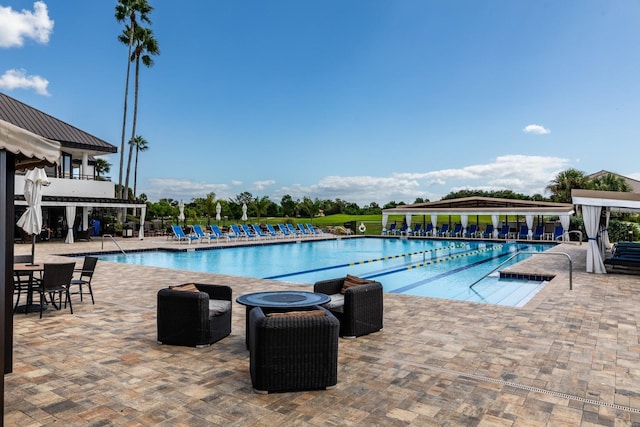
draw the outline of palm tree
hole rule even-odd
[[[586,177],[584,172],[572,168],[565,171],[560,172],[552,182],[545,188],[551,192],[551,200],[555,202],[566,203],[572,203],[571,192],[572,189],[586,189],[589,185],[589,179]]]
[[[140,62],[147,67],[153,66],[154,62],[151,55],[157,55],[160,53],[157,41],[153,36],[153,31],[150,29],[137,26],[134,32],[134,39],[135,45],[131,59],[133,61],[135,61],[135,75],[134,110],[133,115],[131,141],[135,139],[139,90],[139,80]],[[130,170],[134,144],[130,144],[125,183],[126,188],[129,184]],[[120,37],[128,37],[128,34],[123,33]]]
[[[632,190],[628,183],[621,176],[611,173],[607,173],[607,174],[591,179],[590,186],[595,190],[608,191],[627,192],[633,191]]]
[[[118,23],[125,22],[128,18],[129,22],[125,27],[125,33],[129,34],[129,38],[123,42],[128,45],[127,64],[123,116],[123,121],[121,137],[120,158],[119,175],[118,184],[120,188],[119,198],[123,198],[124,188],[122,185],[122,180],[124,160],[126,120],[127,116],[127,105],[131,59],[131,52],[134,39],[133,40],[134,31],[129,31],[130,28],[135,29],[137,26],[137,16],[139,15],[140,20],[150,24],[151,22],[147,16],[153,9],[146,0],[118,0],[115,10],[115,17]]]
[[[145,152],[148,148],[148,142],[141,136],[139,135],[134,138],[132,142],[135,147],[135,158],[134,173],[133,196],[135,200],[136,195],[137,181],[138,159],[139,152]]]
[[[106,161],[106,160],[98,158],[96,161],[95,165],[95,169],[97,180],[100,180],[100,176],[101,174],[110,172],[110,168],[111,164]]]

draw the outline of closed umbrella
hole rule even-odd
[[[218,223],[221,219],[221,206],[219,202],[216,205],[216,221],[218,221]]]
[[[247,221],[248,217],[247,216],[247,208],[246,203],[243,203],[242,208],[242,221]]]
[[[178,206],[179,208],[179,210],[178,221],[182,221],[185,219],[184,210],[184,204],[181,199]]]
[[[42,231],[42,209],[41,205],[42,195],[42,186],[48,186],[50,183],[45,172],[42,168],[34,168],[26,173],[25,177],[24,194],[25,199],[28,205],[27,209],[16,224],[23,229],[28,234],[32,234],[32,262],[34,261],[36,236]]]

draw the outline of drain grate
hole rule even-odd
[[[440,367],[402,360],[402,363],[413,366],[449,374],[477,381],[505,385],[517,389],[540,393],[566,399],[619,410],[633,413],[640,414],[640,409],[617,404],[604,402],[599,400],[585,398],[568,394],[526,385],[494,378],[472,374]],[[385,359],[391,362],[398,363],[397,359]],[[365,353],[360,353],[364,355]]]

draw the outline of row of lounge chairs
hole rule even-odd
[[[277,224],[275,228],[272,224],[266,224],[266,230],[264,230],[257,224],[253,224],[231,225],[228,232],[224,232],[216,225],[210,225],[211,232],[205,232],[201,225],[192,225],[192,234],[185,234],[180,225],[172,225],[173,234],[174,239],[180,242],[192,243],[193,242],[219,242],[221,239],[227,241],[236,240],[292,238],[316,236],[324,234],[322,230],[314,227],[311,223],[303,224],[298,223],[296,227],[289,223],[287,224]]]
[[[405,223],[400,229],[396,229],[396,225],[394,222],[387,231],[383,231],[383,235],[398,235],[444,237],[485,238],[490,238],[494,237],[494,229],[493,225],[487,225],[484,231],[479,231],[477,224],[472,224],[465,230],[462,224],[455,224],[451,231],[448,223],[443,224],[440,229],[435,229],[431,223],[427,224],[426,228],[422,230],[421,224],[415,224],[413,229],[409,229],[409,226]],[[562,226],[556,226],[553,233],[545,233],[544,226],[538,225],[529,236],[529,230],[527,225],[522,225],[518,233],[511,232],[510,225],[503,225],[497,233],[497,238],[502,239],[514,238],[540,240],[546,239],[557,240],[563,238],[565,232]]]

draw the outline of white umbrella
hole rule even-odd
[[[42,231],[42,210],[41,206],[42,194],[42,186],[48,186],[50,183],[45,172],[42,168],[34,168],[26,173],[25,177],[24,196],[28,206],[26,211],[20,218],[17,223],[26,233],[32,235],[32,262],[34,261],[36,236]]]
[[[219,202],[216,205],[216,221],[220,221],[221,219],[221,206]]]
[[[185,219],[184,210],[184,204],[181,199],[178,206],[179,208],[179,210],[178,221],[182,221]]]
[[[241,220],[243,221],[247,221],[248,217],[247,216],[247,208],[246,203],[243,203],[242,208],[242,216]]]

